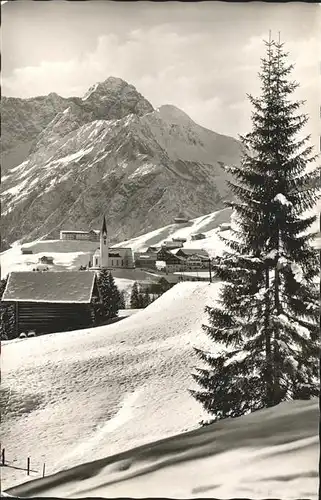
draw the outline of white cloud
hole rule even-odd
[[[113,34],[99,36],[95,50],[85,52],[67,61],[42,61],[39,65],[16,68],[11,75],[2,79],[3,95],[27,97],[46,94],[53,91],[65,96],[82,95],[95,82],[104,80],[110,75],[123,78],[134,85],[155,107],[170,102],[181,108],[200,124],[219,132],[234,135],[245,132],[249,125],[250,108],[246,100],[246,93],[259,93],[259,83],[257,76],[260,60],[265,50],[262,39],[266,38],[266,33],[249,38],[239,46],[235,44],[233,37],[217,38],[214,33],[188,30],[175,32],[173,25],[164,24],[144,29],[133,29],[125,39]],[[295,78],[301,82],[300,96],[310,99],[308,110],[310,113],[315,103],[310,97],[316,92],[315,65],[316,36],[305,40],[289,40],[286,45],[296,63]]]

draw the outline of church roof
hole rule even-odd
[[[9,276],[7,284],[1,300],[8,302],[31,302],[54,303],[90,303],[96,277],[94,272],[86,271],[36,272],[11,272]]]

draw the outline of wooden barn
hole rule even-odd
[[[34,331],[38,335],[61,331],[75,330],[93,326],[92,304],[100,301],[96,273],[89,271],[65,271],[63,272],[14,272],[10,273],[5,290],[2,297],[2,301],[15,304],[15,316],[16,336],[23,332]]]

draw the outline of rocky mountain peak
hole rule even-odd
[[[173,105],[167,104],[159,107],[157,110],[163,120],[167,121],[169,123],[182,125],[183,124],[192,124],[194,123],[192,119],[183,111],[175,106]]]
[[[82,99],[83,104],[85,108],[90,108],[94,113],[96,119],[120,119],[129,114],[134,114],[142,116],[153,111],[153,106],[138,92],[134,86],[129,84],[124,80],[112,76],[103,81],[95,84],[88,90]]]
[[[56,239],[60,229],[99,227],[102,213],[106,213],[113,240],[119,241],[171,223],[184,206],[184,214],[191,218],[222,208],[223,200],[231,196],[226,182],[227,176],[220,166],[221,162],[232,164],[239,162],[240,146],[236,140],[217,134],[198,125],[181,110],[172,105],[161,106],[157,111],[132,85],[119,78],[110,77],[91,87],[84,97],[63,98],[54,93],[29,100],[19,99],[2,102],[6,151],[2,158],[6,160],[6,174],[2,183],[3,215],[3,235],[9,243],[19,239],[26,241],[45,236]]]

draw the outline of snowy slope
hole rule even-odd
[[[165,241],[174,238],[186,238],[187,240],[183,247],[187,249],[192,248],[205,249],[210,256],[221,255],[225,249],[225,245],[218,236],[221,234],[228,239],[232,233],[228,230],[221,231],[219,226],[226,223],[234,226],[232,211],[229,207],[191,220],[185,224],[172,224],[131,239],[122,242],[114,246],[127,246],[132,248],[134,252],[144,251],[150,246],[160,246]],[[319,201],[316,207],[305,214],[306,216],[317,215],[317,219],[308,232],[319,232],[321,205],[321,201]],[[197,233],[202,233],[207,237],[204,239],[192,241],[191,236]]]
[[[159,246],[165,241],[174,238],[185,238],[188,240],[184,244],[184,248],[201,248],[207,250],[210,256],[220,255],[224,249],[224,245],[219,237],[220,232],[219,225],[225,223],[230,223],[232,210],[227,208],[190,220],[187,224],[172,224],[120,243],[114,246],[127,246],[132,248],[134,252],[144,251],[150,246]],[[205,234],[206,238],[200,240],[192,241],[191,236],[197,233],[201,233]],[[223,235],[228,235],[230,231],[225,231]]]
[[[170,290],[147,308],[130,317],[108,326],[74,332],[53,334],[36,338],[2,342],[2,445],[6,448],[7,458],[19,465],[29,455],[35,470],[40,470],[45,460],[48,474],[89,460],[93,460],[193,428],[204,416],[202,408],[189,394],[187,389],[193,387],[191,375],[194,365],[198,364],[192,346],[207,346],[209,341],[201,329],[201,323],[208,321],[203,309],[206,305],[214,303],[219,290],[219,283],[181,283]],[[3,489],[25,480],[25,475],[18,470],[5,468],[2,474]]]
[[[170,498],[216,498],[289,499],[307,498],[314,500],[318,499],[318,472],[319,450],[318,427],[318,400],[298,401],[281,404],[274,408],[260,411],[250,415],[231,420],[227,420],[147,446],[131,450],[123,454],[106,458],[98,462],[92,462],[47,478],[23,485],[10,491],[11,494],[36,496],[50,496],[68,498],[84,497],[143,498],[161,497]]]
[[[54,260],[54,268],[56,271],[71,270],[78,270],[81,265],[87,265],[89,260],[90,252],[54,252],[42,251],[28,255],[22,255],[20,245],[17,245],[12,248],[2,253],[0,257],[1,259],[1,278],[5,278],[10,272],[16,271],[31,271],[38,263],[39,258],[45,255],[50,255]]]

